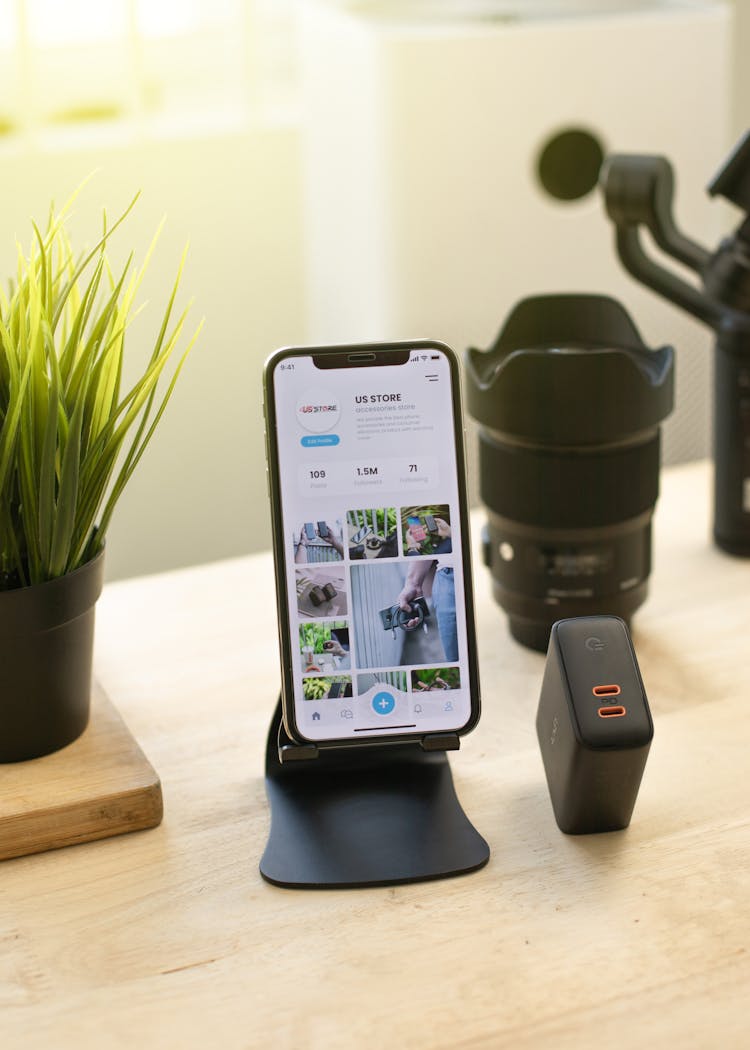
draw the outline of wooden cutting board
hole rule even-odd
[[[16,857],[156,826],[161,822],[163,811],[162,793],[159,778],[125,725],[116,709],[100,687],[94,685],[90,724],[79,739],[54,754],[24,762],[0,765],[0,860]]]

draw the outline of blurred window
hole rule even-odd
[[[124,121],[156,134],[200,125],[220,126],[241,122],[286,105],[293,94],[293,28],[295,0],[0,0],[0,138],[21,133],[65,134],[75,127],[110,127],[120,134]]]

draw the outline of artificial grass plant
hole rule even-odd
[[[0,293],[0,591],[50,580],[70,572],[100,553],[114,508],[153,435],[200,327],[169,368],[184,326],[189,306],[172,322],[175,300],[185,260],[184,252],[150,357],[139,379],[126,391],[121,390],[126,331],[136,312],[133,302],[158,238],[158,230],[140,270],[132,272],[132,253],[119,275],[112,272],[105,248],[137,201],[136,197],[111,227],[104,212],[102,236],[92,250],[75,257],[65,225],[74,196],[58,215],[51,209],[45,233],[33,223],[33,241],[27,257],[18,245],[17,274]],[[162,397],[156,395],[161,376],[172,372]]]

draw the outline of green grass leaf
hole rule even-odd
[[[55,514],[56,469],[58,453],[60,382],[59,366],[54,349],[51,332],[49,332],[49,345],[50,379],[48,387],[48,400],[43,443],[40,455],[38,516],[39,530],[39,547],[42,560],[51,563],[52,554]]]
[[[80,449],[81,433],[84,411],[84,399],[80,398],[76,404],[62,458],[62,462],[58,498],[55,510],[49,559],[49,577],[53,578],[61,575],[69,570],[71,540],[75,529],[80,463]]]

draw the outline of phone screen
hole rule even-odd
[[[465,730],[473,725],[478,713],[461,436],[457,407],[457,365],[453,353],[441,345],[401,345],[399,353],[376,347],[376,358],[389,363],[348,365],[347,359],[369,356],[306,348],[280,351],[269,360],[266,372],[269,460],[275,521],[275,550],[281,630],[285,720],[294,737],[316,741],[361,739]],[[313,539],[305,527],[310,520],[319,523]],[[423,522],[434,518],[436,531],[429,534]]]

